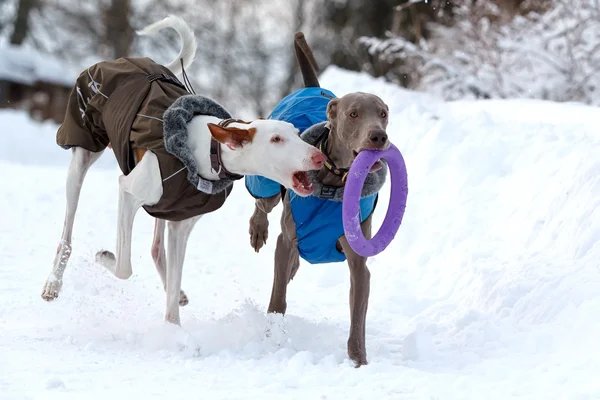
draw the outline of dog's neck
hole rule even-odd
[[[324,151],[337,168],[350,168],[353,158],[352,152],[344,145],[338,136],[334,126],[329,123],[325,125],[329,128],[329,132],[326,145]],[[317,176],[320,182],[325,185],[332,186],[343,186],[343,182],[340,177],[332,173],[325,167],[323,167]]]
[[[353,155],[351,150],[343,143],[342,139],[338,136],[337,131],[335,125],[327,124],[329,128],[329,133],[327,141],[326,151],[328,156],[335,164],[339,168],[350,168],[353,159]]]
[[[214,181],[219,180],[219,171],[215,171],[212,166],[210,155],[210,149],[212,137],[208,127],[208,123],[217,124],[223,120],[216,117],[200,115],[193,118],[188,124],[188,145],[192,152],[198,166],[200,176],[205,179]],[[226,145],[219,143],[221,154],[221,163],[224,168],[231,173],[235,174],[244,175],[252,173],[245,158],[243,150],[237,151],[232,150]],[[243,124],[232,123],[228,126],[242,128],[244,128]]]

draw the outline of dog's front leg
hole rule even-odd
[[[279,202],[281,196],[279,193],[274,196],[267,198],[260,198],[255,200],[255,210],[249,222],[249,226],[250,242],[253,249],[257,252],[265,245],[268,237],[268,215]]]
[[[108,251],[102,251],[97,254],[97,260],[119,279],[127,279],[132,275],[131,256],[131,245],[133,224],[135,215],[140,207],[144,204],[143,200],[137,198],[132,194],[127,191],[126,175],[119,178],[118,222],[117,235],[117,245],[116,256],[112,253]]]
[[[366,341],[365,337],[366,333],[366,318],[370,289],[370,273],[366,264],[367,258],[359,255],[354,252],[346,240],[345,236],[342,236],[339,241],[346,256],[349,267],[351,284],[349,296],[351,322],[348,343],[348,355],[355,363],[357,367],[367,364]],[[371,214],[361,225],[363,234],[367,240],[371,238]]]
[[[128,176],[119,176],[119,193],[117,221],[117,249],[116,256],[108,251],[97,252],[96,259],[119,279],[127,279],[132,275],[131,258],[131,245],[133,225],[135,214],[142,205],[151,205],[156,204],[162,195],[162,184],[158,160],[155,154],[148,151]]]
[[[166,285],[166,311],[165,320],[174,324],[180,325],[179,309],[182,277],[182,271],[188,239],[191,232],[195,224],[202,216],[198,216],[181,221],[168,221],[168,239],[167,262]]]

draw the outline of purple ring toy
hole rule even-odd
[[[408,191],[406,165],[400,152],[392,143],[387,150],[364,150],[359,153],[351,165],[346,181],[343,198],[342,211],[345,236],[349,244],[356,253],[364,257],[369,257],[380,253],[389,245],[395,236],[401,224],[405,210]],[[371,168],[381,158],[386,160],[390,171],[391,191],[387,212],[381,227],[371,240],[367,240],[364,236],[361,229],[360,206],[360,197],[365,180]]]

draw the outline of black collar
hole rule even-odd
[[[235,174],[228,171],[224,166],[222,162],[221,155],[221,148],[220,143],[211,137],[210,154],[211,167],[214,172],[217,173],[220,179],[226,179],[234,181],[243,178],[243,175]],[[226,127],[230,124],[234,122],[245,123],[249,123],[239,119],[229,118],[223,120],[218,123],[219,126]]]
[[[345,184],[346,178],[348,174],[349,170],[348,168],[338,168],[335,164],[330,158],[327,152],[327,142],[330,131],[329,128],[324,128],[323,132],[318,140],[318,145],[319,149],[327,158],[324,164],[325,168],[335,175],[341,178],[342,184]]]

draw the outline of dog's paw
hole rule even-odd
[[[359,368],[364,365],[368,365],[368,362],[366,358],[366,354],[358,355],[360,354],[352,354],[348,354],[353,363],[355,368]]]
[[[368,365],[366,358],[358,358],[360,359],[353,360],[355,369],[356,368],[360,368],[361,366]]]
[[[367,358],[366,349],[363,343],[363,346],[357,341],[350,339],[348,342],[348,356],[354,363],[355,368],[358,368],[364,365],[368,365]]]
[[[41,296],[44,300],[49,302],[55,300],[58,296],[62,286],[62,280],[53,279],[49,278],[44,285],[43,290]]]
[[[182,289],[180,292],[179,305],[183,307],[184,306],[185,306],[189,303],[189,299],[186,294]]]
[[[261,248],[266,244],[268,236],[268,227],[269,223],[266,214],[261,215],[256,213],[251,217],[249,226],[250,242],[252,248],[258,253]]]
[[[116,256],[111,252],[106,250],[102,250],[97,252],[95,258],[96,263],[97,263],[105,268],[110,272],[115,275],[116,269]]]
[[[101,250],[103,251],[98,251],[95,256],[95,258],[96,262],[106,267],[113,267],[116,263],[116,256],[111,252],[107,250]]]

